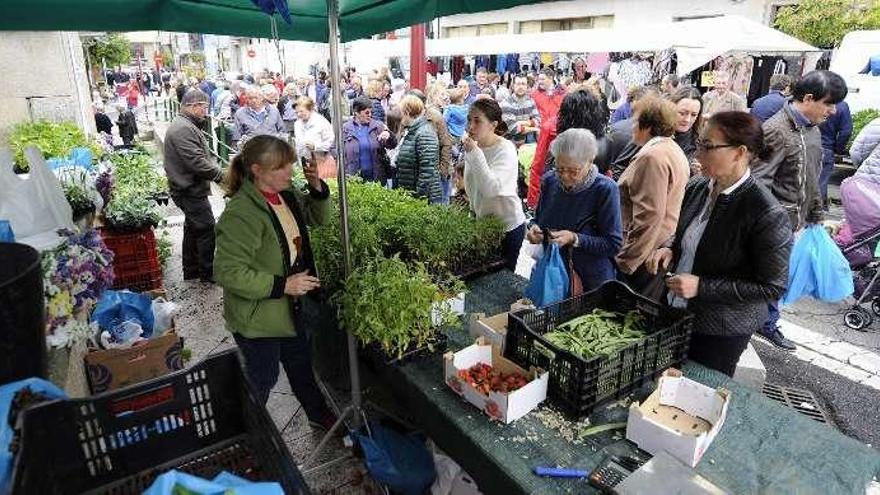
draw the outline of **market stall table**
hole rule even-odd
[[[535,466],[568,467],[591,471],[609,453],[624,455],[635,451],[631,444],[622,439],[623,430],[590,436],[576,444],[562,437],[562,429],[538,418],[545,413],[535,411],[509,425],[492,422],[489,418],[448,389],[443,380],[442,359],[439,355],[386,370],[385,382],[392,385],[396,397],[405,401],[401,408],[411,412],[414,420],[436,443],[472,475],[485,495],[523,493],[533,494],[593,493],[586,481],[536,477],[532,471]],[[721,374],[695,363],[686,363],[682,368],[686,376],[712,387],[724,387],[731,391],[732,401],[724,426],[696,468],[699,473],[730,493],[797,493],[801,494],[864,493],[868,483],[880,473],[880,452],[778,404]],[[511,303],[520,297],[525,281],[507,270],[470,282],[465,311],[492,315],[506,311]],[[626,421],[627,408],[622,405],[599,408],[590,418],[592,425]],[[472,343],[465,326],[448,330],[450,350],[457,350]],[[651,392],[648,386],[640,394]]]

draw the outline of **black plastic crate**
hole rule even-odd
[[[549,371],[548,396],[564,413],[572,417],[580,417],[590,414],[597,405],[607,401],[620,399],[646,382],[655,378],[667,368],[678,365],[686,359],[690,340],[693,317],[685,311],[667,307],[636,294],[625,285],[616,281],[609,281],[593,291],[537,310],[522,311],[510,314],[504,355],[524,367],[537,366]],[[590,312],[596,308],[623,313],[636,309],[645,317],[646,337],[610,356],[598,356],[586,359],[560,348],[544,339],[543,335],[556,329],[558,325]]]
[[[251,392],[236,350],[232,349],[207,358],[189,369],[126,388],[88,398],[48,402],[25,411],[22,416],[21,448],[14,467],[13,494],[140,494],[161,474],[173,468],[209,479],[225,470],[251,481],[278,481],[287,494],[308,494],[309,490],[268,413]]]

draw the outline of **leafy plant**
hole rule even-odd
[[[777,29],[815,46],[823,48],[832,48],[837,47],[846,33],[856,30],[868,30],[880,28],[880,4],[874,0],[800,0],[799,4],[780,8],[774,24]]]
[[[144,197],[116,195],[104,209],[105,224],[110,231],[125,232],[131,232],[157,226],[161,218],[158,212],[154,201]]]
[[[407,349],[422,347],[429,343],[434,334],[431,318],[432,304],[443,299],[440,289],[433,281],[421,263],[407,264],[395,257],[388,259],[377,259],[357,268],[347,280],[339,298],[341,324],[364,344],[377,344],[385,353],[400,358]]]
[[[880,110],[876,109],[865,109],[867,110],[862,110],[853,114],[853,130],[849,141],[847,147],[851,147],[854,140],[866,125],[876,118],[880,118]]]
[[[157,245],[158,258],[163,270],[167,269],[168,262],[172,255],[172,244],[170,235],[167,230],[161,230],[156,239]]]
[[[153,198],[168,192],[167,178],[159,170],[155,161],[148,153],[140,152],[118,152],[111,154],[108,158],[112,166],[114,181],[114,194],[122,196],[139,196]]]
[[[73,213],[73,218],[76,219],[87,213],[94,211],[96,205],[85,188],[78,184],[74,183],[62,183],[62,187],[66,198],[72,209]]]
[[[87,48],[92,59],[97,65],[105,64],[109,67],[115,67],[128,64],[132,57],[131,48],[131,44],[125,36],[119,33],[111,33],[104,37],[96,38],[87,44]]]
[[[9,143],[14,155],[15,163],[18,169],[25,172],[29,170],[29,165],[24,155],[25,148],[31,145],[36,146],[41,152],[45,158],[58,157],[67,157],[73,148],[80,147],[92,147],[93,143],[87,138],[81,129],[71,122],[62,122],[58,123],[42,120],[41,121],[20,123],[14,127],[9,137]]]

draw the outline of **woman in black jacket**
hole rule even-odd
[[[703,176],[691,180],[687,187],[672,248],[659,248],[647,262],[648,272],[668,269],[673,272],[666,281],[669,305],[688,309],[695,316],[689,358],[706,366],[732,376],[741,353],[745,350],[752,333],[762,326],[767,316],[767,303],[779,299],[787,287],[788,263],[792,240],[788,216],[785,210],[768,191],[751,177],[749,166],[752,159],[765,155],[761,124],[746,112],[722,112],[713,116],[696,145]]]
[[[668,97],[676,107],[676,125],[674,139],[685,154],[691,167],[691,176],[699,174],[700,165],[696,158],[696,141],[702,126],[702,101],[701,93],[695,87],[679,88]]]

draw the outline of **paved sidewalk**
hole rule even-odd
[[[793,354],[797,358],[841,375],[855,382],[880,390],[880,355],[864,348],[805,328],[785,320],[780,320],[780,329],[785,336],[799,346]]]

